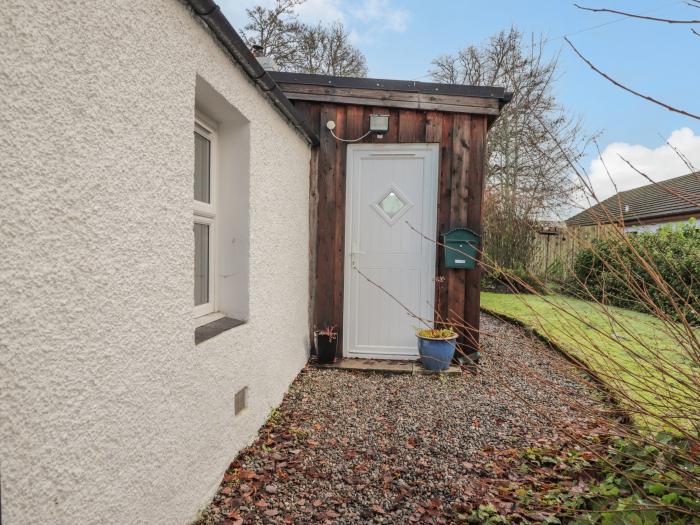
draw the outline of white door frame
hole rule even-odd
[[[431,143],[381,144],[363,143],[349,145],[347,149],[345,220],[344,288],[343,309],[343,357],[386,359],[417,359],[417,354],[390,354],[354,352],[350,349],[350,335],[351,331],[350,320],[351,279],[353,270],[352,261],[353,217],[352,194],[354,179],[354,153],[363,151],[382,156],[394,155],[404,158],[408,155],[424,155],[430,170],[428,184],[424,189],[423,199],[424,215],[423,224],[413,225],[414,227],[427,230],[422,233],[433,239],[437,226],[437,214],[439,167],[439,144]],[[426,300],[430,303],[425,305],[421,314],[431,320],[434,312],[436,258],[434,242],[422,238],[423,250],[428,270],[425,277]],[[416,320],[416,326],[420,323]]]

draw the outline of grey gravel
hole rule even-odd
[[[585,414],[591,406],[589,386],[563,358],[520,329],[483,314],[482,319],[483,358],[475,371],[467,371],[460,377],[386,375],[308,368],[298,376],[280,408],[279,429],[261,433],[260,439],[238,457],[233,466],[260,473],[259,492],[251,499],[241,498],[255,489],[246,481],[219,493],[204,514],[201,523],[370,523],[450,522],[444,511],[467,506],[480,493],[479,479],[493,449],[520,448],[565,439],[558,428],[581,428],[592,423]],[[274,440],[285,434],[287,441],[276,447]],[[255,506],[261,493],[264,506]]]

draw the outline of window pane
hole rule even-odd
[[[210,203],[210,141],[196,132],[194,133],[195,141],[195,156],[194,179],[194,199],[201,202]]]
[[[404,208],[405,204],[401,199],[394,191],[390,191],[379,203],[379,205],[389,218],[392,218]]]
[[[194,255],[194,304],[195,306],[209,302],[209,225],[194,223],[194,242],[195,246]]]

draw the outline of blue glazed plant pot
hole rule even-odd
[[[457,339],[457,334],[448,339],[434,339],[417,336],[418,340],[418,348],[420,356],[420,360],[422,364],[426,369],[438,371],[447,369],[452,361],[455,351]]]

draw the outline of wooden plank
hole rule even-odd
[[[354,105],[346,107],[346,134],[348,139],[353,139],[361,136],[368,131],[368,122],[364,122],[364,110],[363,106]]]
[[[302,98],[298,95],[314,95],[318,97],[337,97],[367,99],[374,99],[376,105],[388,105],[388,102],[402,102],[418,104],[441,104],[459,106],[467,106],[499,109],[499,102],[498,98],[457,95],[450,95],[439,93],[432,94],[385,90],[381,89],[351,88],[343,88],[331,86],[306,85],[302,84],[280,83],[280,87],[288,98]],[[306,100],[323,100],[319,98],[311,99]],[[376,101],[383,101],[379,104]]]
[[[450,144],[451,148],[450,190],[450,228],[466,226],[467,214],[468,173],[469,149],[470,117],[463,115],[453,115],[452,135]],[[448,319],[453,323],[462,324],[464,320],[466,278],[465,271],[460,269],[447,269],[448,307]],[[464,345],[464,338],[460,336],[459,345]]]
[[[369,122],[370,114],[375,113],[377,109],[385,110],[388,108],[375,108],[362,105],[363,110],[362,123],[363,121],[362,130],[363,130],[362,134],[366,133],[369,129]],[[362,140],[361,143],[372,143],[376,138],[374,134],[370,134],[370,135]]]
[[[435,321],[447,320],[447,286],[445,275],[443,252],[441,246],[437,243],[441,241],[440,235],[449,225],[449,168],[450,162],[448,149],[443,144],[449,140],[452,124],[450,115],[437,112],[430,112],[426,114],[425,143],[438,143],[440,147],[439,153],[437,211],[436,231],[432,234],[437,242],[435,247],[436,257],[435,275],[436,279],[435,288]]]
[[[316,284],[316,264],[318,244],[317,238],[318,230],[318,206],[319,202],[318,193],[318,168],[319,148],[312,148],[310,160],[309,183],[309,287],[309,295],[308,316],[310,341],[314,341],[313,337],[315,314]]]
[[[322,95],[303,93],[289,93],[285,92],[285,96],[291,100],[304,100],[313,101],[343,105],[359,105],[374,106],[380,103],[385,107],[390,107],[428,111],[440,111],[456,113],[473,114],[498,115],[499,111],[498,107],[491,107],[488,105],[470,105],[424,102],[415,102],[390,100],[375,98],[355,97],[331,95]]]
[[[403,109],[399,111],[398,134],[398,143],[422,143],[425,139],[425,125],[426,117],[425,112],[420,111],[408,110]]]
[[[475,232],[481,234],[482,228],[482,207],[486,168],[486,146],[487,123],[485,117],[472,117],[470,124],[470,147],[468,183],[469,189],[467,204],[467,226]],[[469,334],[465,342],[466,349],[470,352],[478,351],[479,347],[480,295],[480,282],[481,268],[479,264],[475,269],[465,271],[465,305],[464,316],[465,324],[470,327]]]
[[[446,276],[445,283],[447,290],[447,308],[446,317],[447,321],[458,328],[458,331],[461,331],[461,327],[464,321],[463,317],[465,294],[465,271],[460,269],[453,269],[449,268],[445,270]],[[463,345],[464,338],[460,337],[458,342]]]
[[[438,204],[438,215],[437,240],[442,241],[441,235],[449,229],[450,223],[451,185],[452,157],[452,152],[453,114],[443,114],[441,145],[440,143],[441,159]],[[438,248],[438,263],[437,267],[439,275],[445,278],[440,288],[440,299],[441,315],[443,319],[447,319],[449,302],[448,291],[447,269],[445,268],[442,248]]]
[[[451,228],[462,227],[467,227],[467,203],[469,190],[468,185],[469,150],[470,116],[461,115],[455,115],[453,119],[452,152],[451,201],[451,209],[450,213],[451,223]]]
[[[425,131],[425,141],[428,143],[440,143],[442,138],[442,132],[443,114],[436,111],[426,112]]]
[[[485,160],[486,148],[486,120],[482,117],[475,117],[470,119],[470,131],[469,136],[470,140],[469,155],[468,183],[467,206],[467,227],[471,229],[476,233],[481,234],[482,224],[482,205],[486,158]]]
[[[344,273],[345,225],[345,193],[347,144],[339,141],[335,141],[336,148],[335,161],[335,175],[333,185],[335,207],[334,220],[334,244],[333,253],[334,275],[332,287],[329,291],[333,294],[333,323],[338,326],[338,332],[337,357],[342,357],[343,321]],[[347,107],[338,107],[336,113],[336,134],[341,137],[347,136],[347,122],[346,117]]]
[[[383,113],[389,112],[389,128],[388,132],[384,135],[383,139],[377,139],[376,143],[377,142],[382,143],[396,143],[399,141],[400,117],[400,111],[395,108],[384,108]]]
[[[298,100],[293,103],[294,107],[302,118],[309,126],[318,137],[320,126],[320,119],[319,115],[320,109],[320,104],[309,101]]]
[[[335,274],[335,235],[336,195],[335,191],[336,141],[329,133],[321,133],[320,138],[318,168],[318,191],[319,195],[318,214],[318,226],[316,238],[317,247],[315,313],[314,318],[316,328],[320,329],[330,325],[337,325],[338,321],[334,318],[333,301]],[[336,105],[323,104],[320,109],[320,122],[324,123],[330,120],[336,120]]]

